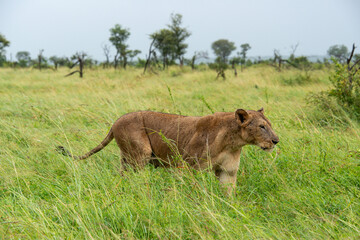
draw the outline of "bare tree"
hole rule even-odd
[[[71,60],[75,61],[71,67],[70,65],[70,69],[74,67],[78,64],[79,66],[79,70],[74,71],[66,75],[65,77],[72,75],[78,72],[81,79],[83,76],[83,72],[84,64],[86,59],[87,54],[83,52],[77,52],[76,54],[71,57]]]
[[[287,59],[283,59],[279,51],[275,49],[274,50],[274,57],[273,61],[272,66],[276,67],[276,68],[280,73],[281,69],[283,63],[287,63],[292,66],[296,68],[298,68],[298,66],[291,61],[290,61]]]
[[[106,44],[103,44],[102,47],[104,54],[106,58],[106,60],[103,66],[104,68],[108,68],[110,64],[110,60],[109,62],[110,56],[110,46]]]
[[[195,52],[191,60],[191,67],[193,71],[195,68],[195,64],[196,60],[203,59],[208,59],[209,57],[208,58],[208,53],[205,51],[198,51],[200,52]]]
[[[274,56],[273,63],[276,68],[277,66],[277,70],[280,71],[281,71],[281,66],[283,61],[282,57],[279,52],[278,50],[274,49]]]
[[[146,70],[151,67],[151,62],[156,62],[154,63],[158,64],[158,61],[156,53],[156,48],[155,50],[154,46],[156,39],[153,39],[153,40],[150,45],[149,49],[149,53],[147,57],[147,59],[145,63],[144,70],[143,74],[145,74]]]
[[[352,47],[352,50],[349,57],[346,60],[348,74],[348,78],[350,91],[352,90],[353,86],[353,79],[357,72],[359,71],[360,67],[360,59],[355,60],[355,62],[352,61],[352,59],[354,55],[355,47],[356,49],[355,42]]]
[[[292,50],[290,56],[290,60],[293,60],[295,57],[295,53],[299,45],[299,43],[298,43],[294,45],[292,45],[290,46],[291,50]]]

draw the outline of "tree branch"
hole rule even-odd
[[[351,71],[356,65],[360,63],[360,59],[358,59],[350,68]]]
[[[153,54],[154,50],[152,50],[152,47],[155,42],[155,40],[154,38],[149,48],[149,55],[147,59],[144,67],[144,71],[143,74],[145,74],[147,67],[150,62],[151,56]]]
[[[70,66],[70,70],[71,69],[79,63],[79,61],[74,62],[76,63],[72,63],[74,64]]]
[[[78,72],[81,73],[79,72],[81,71],[78,70],[74,71],[64,76],[66,77],[70,76]]]
[[[354,53],[356,46],[355,48],[355,44],[354,42],[350,56],[347,60],[347,65],[349,66],[350,63]]]
[[[360,66],[354,71],[353,75],[355,75],[358,71],[359,69],[360,71]]]

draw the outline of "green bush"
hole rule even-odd
[[[330,80],[333,86],[332,89],[315,94],[308,95],[308,103],[316,107],[314,108],[321,111],[315,111],[314,115],[317,120],[321,119],[321,122],[327,124],[340,124],[349,123],[351,118],[356,120],[360,120],[360,78],[359,74],[356,70],[356,64],[351,67],[348,65],[340,64],[337,60],[333,59],[335,64],[334,67],[335,71],[330,76]]]
[[[347,65],[343,65],[338,62],[334,59],[335,67],[335,72],[330,76],[330,80],[333,84],[333,88],[329,92],[329,96],[336,98],[339,104],[345,108],[350,114],[360,120],[360,79],[359,72],[356,71],[356,66],[352,68]]]

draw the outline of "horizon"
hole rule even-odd
[[[159,0],[150,2],[144,1],[133,2],[109,0],[99,3],[95,1],[79,1],[75,2],[55,0],[50,3],[45,0],[20,0],[16,1],[1,1],[0,6],[0,31],[10,42],[10,47],[5,48],[7,58],[14,60],[17,52],[22,51],[28,51],[34,59],[40,50],[44,49],[43,55],[47,58],[54,55],[69,57],[79,51],[84,51],[92,58],[99,61],[104,61],[101,45],[105,44],[111,45],[108,40],[110,36],[109,29],[119,24],[130,30],[130,36],[127,42],[130,49],[138,49],[142,52],[138,57],[145,59],[150,43],[149,34],[167,26],[170,22],[170,15],[177,12],[183,16],[183,24],[192,34],[187,40],[188,48],[185,57],[190,59],[195,51],[207,51],[211,60],[215,58],[210,43],[222,38],[234,42],[237,48],[231,56],[235,55],[242,43],[249,43],[252,47],[247,54],[251,58],[266,57],[273,56],[274,49],[278,50],[282,56],[290,55],[292,46],[299,44],[295,56],[326,56],[329,47],[338,44],[344,44],[350,52],[353,43],[360,47],[360,31],[354,31],[360,23],[360,16],[357,12],[360,8],[360,2],[355,0],[348,0],[339,2],[334,0],[328,1],[322,0],[314,2],[309,0],[289,2],[283,0],[270,3],[264,0],[254,2],[227,0],[221,3],[214,1],[206,1],[206,8],[204,9],[205,1],[187,2],[164,1]],[[111,51],[111,58],[116,53],[112,46]]]

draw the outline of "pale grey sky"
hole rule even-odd
[[[189,29],[192,34],[187,41],[189,46],[186,56],[190,57],[195,51],[208,51],[212,57],[211,43],[221,38],[228,39],[236,43],[237,49],[243,43],[248,43],[253,47],[249,52],[249,56],[271,56],[274,49],[278,49],[282,55],[286,55],[290,53],[292,45],[299,43],[296,55],[325,55],[329,46],[336,44],[345,44],[349,49],[354,42],[358,47],[357,52],[360,52],[360,0],[220,0],[176,0],[127,0],[16,0],[0,0],[0,33],[4,34],[11,43],[6,55],[15,57],[16,52],[24,50],[31,52],[32,58],[36,57],[40,49],[45,49],[44,54],[47,58],[52,55],[69,56],[78,51],[84,51],[94,58],[100,60],[104,59],[101,44],[108,43],[109,29],[118,24],[130,29],[131,34],[128,43],[131,49],[138,49],[142,51],[141,57],[145,57],[150,43],[149,34],[166,26],[170,21],[170,13],[179,13],[183,15],[183,25]]]

